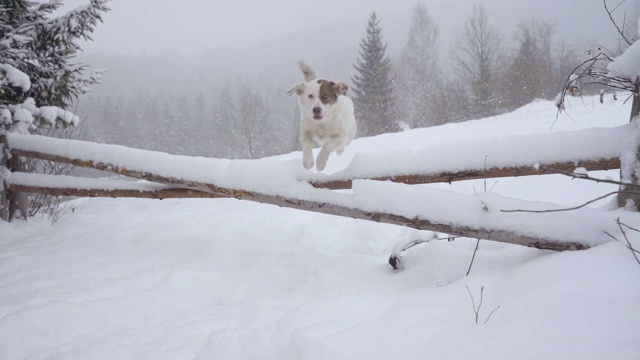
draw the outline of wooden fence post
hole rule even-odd
[[[8,220],[9,222],[15,219],[16,213],[19,207],[19,193],[12,191],[7,191],[8,209]],[[18,156],[12,156],[8,161],[8,169],[10,172],[14,172],[18,170],[20,161]]]
[[[22,160],[19,156],[11,156],[8,144],[6,133],[0,136],[0,181],[2,181],[0,189],[0,219],[4,220],[9,222],[14,219],[18,210],[20,210],[21,214],[25,221],[27,220],[29,207],[28,200],[29,198],[28,193],[17,192],[9,190],[4,180],[5,174],[27,170],[26,161]]]
[[[637,146],[635,160],[627,159],[627,161],[621,161],[621,168],[620,173],[621,177],[621,181],[625,181],[640,186],[640,179],[635,170],[636,167],[640,166],[640,145]],[[627,206],[627,203],[632,202],[635,206],[635,211],[640,210],[640,194],[634,193],[624,193],[625,186],[621,185],[619,189],[621,192],[617,197],[617,203],[619,207],[623,207]],[[639,116],[640,116],[640,76],[638,76],[635,81],[634,85],[633,98],[630,117],[630,121]],[[630,178],[625,178],[622,176],[626,173],[630,174]]]
[[[8,190],[6,189],[6,185],[4,181],[4,178],[9,170],[8,169],[9,166],[8,161],[10,154],[7,142],[7,138],[5,133],[0,128],[0,220],[9,221],[9,203]]]

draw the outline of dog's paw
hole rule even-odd
[[[318,157],[317,161],[316,162],[316,167],[318,171],[323,171],[326,166],[328,158],[328,156],[322,156],[325,155],[321,153]]]
[[[312,156],[310,157],[304,157],[303,160],[303,166],[308,170],[312,168],[314,164],[314,161]]]

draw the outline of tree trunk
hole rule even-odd
[[[8,191],[5,187],[4,178],[8,169],[8,159],[10,155],[9,150],[7,143],[7,139],[6,135],[0,133],[0,220],[9,221],[9,208]]]
[[[27,221],[28,216],[29,202],[28,193],[13,191],[7,189],[8,209],[8,220],[9,222],[16,218],[17,211],[19,210],[22,218]],[[8,162],[8,168],[10,172],[22,172],[26,171],[26,162],[17,156],[12,156]]]
[[[640,144],[636,150],[635,160],[629,159],[621,162],[621,181],[629,182],[635,185],[640,185],[640,179],[637,172],[634,170],[640,168]],[[632,194],[624,193],[625,186],[621,184],[620,189],[621,193],[617,197],[617,205],[620,207],[624,207],[631,210],[637,211],[640,206],[640,194]],[[634,95],[631,108],[630,121],[640,115],[640,77],[637,77],[634,86]],[[624,173],[631,175],[625,178]],[[629,169],[624,168],[629,166]]]

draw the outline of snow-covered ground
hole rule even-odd
[[[144,200],[140,199],[81,199],[68,203],[68,213],[53,226],[45,219],[33,219],[28,223],[0,223],[0,359],[554,359],[636,359],[640,351],[640,267],[623,242],[613,241],[584,251],[558,253],[481,240],[469,277],[465,277],[477,240],[435,241],[409,249],[404,256],[406,269],[395,273],[386,262],[396,240],[416,236],[416,232],[398,227],[229,199]],[[356,154],[422,148],[483,139],[597,127],[611,127],[627,124],[630,106],[607,96],[603,105],[596,98],[572,99],[557,120],[553,102],[539,101],[504,116],[355,140],[340,157],[331,155],[326,172],[335,173],[347,168]],[[503,196],[574,206],[613,190],[616,186],[569,179],[561,175],[487,180],[486,189]],[[428,186],[468,194],[485,191],[483,180],[434,185]],[[268,160],[300,160],[299,152]],[[591,173],[595,176],[617,178],[617,171]],[[477,324],[471,297],[477,308],[484,288]],[[610,199],[591,205],[608,208]]]

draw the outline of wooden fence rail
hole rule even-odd
[[[4,187],[11,192],[28,192],[62,196],[105,197],[140,197],[156,199],[188,197],[231,198],[314,212],[405,226],[417,229],[434,231],[461,237],[475,238],[555,250],[582,249],[588,244],[602,242],[601,234],[594,234],[592,239],[569,241],[552,232],[534,235],[496,224],[464,225],[436,216],[422,215],[411,218],[397,213],[373,211],[355,201],[353,196],[346,195],[349,201],[339,201],[334,192],[331,197],[316,196],[330,189],[347,189],[352,187],[354,178],[331,176],[322,181],[312,178],[307,181],[317,188],[309,187],[305,196],[285,196],[283,191],[265,193],[243,189],[228,177],[225,169],[222,177],[198,176],[192,176],[191,172],[197,170],[211,171],[210,167],[226,169],[229,163],[219,159],[197,159],[112,145],[12,134],[8,134],[8,143],[12,157],[27,157],[72,164],[78,166],[97,169],[165,185],[151,189],[129,188],[121,184],[112,187],[90,186],[83,180],[68,186],[60,186],[60,182],[29,178],[29,174],[10,176]],[[403,174],[391,176],[379,176],[368,180],[384,180],[409,184],[418,184],[504,177],[548,174],[557,171],[572,172],[579,166],[589,171],[615,169],[620,167],[619,157],[622,151],[635,143],[635,128],[630,125],[617,128],[584,132],[578,135],[566,136],[555,134],[499,143],[493,149],[492,159],[501,158],[492,165],[483,167],[478,161],[469,163],[471,168],[424,174]],[[607,145],[597,152],[561,154],[562,161],[552,161],[553,157],[547,156],[535,164],[524,164],[516,157],[517,151],[500,156],[503,147],[524,145],[530,148],[540,148],[541,140],[553,149],[559,144],[566,145],[568,149],[579,148],[582,141]],[[148,164],[174,164],[166,174],[179,174],[174,167],[182,168],[178,179],[173,175],[161,175],[156,167]],[[470,157],[477,158],[478,152],[484,151],[484,143],[474,143],[467,149]],[[270,170],[278,170],[270,174],[277,176],[282,172],[281,163],[270,163]],[[251,171],[262,170],[264,163],[252,163]],[[242,169],[239,177],[246,177],[244,165],[235,170]],[[218,182],[240,187],[220,186]],[[294,184],[301,180],[286,178]],[[566,161],[577,157],[583,157],[578,161]],[[520,166],[499,166],[515,163]],[[499,140],[492,140],[492,146]],[[362,169],[362,161],[357,165]]]
[[[620,169],[620,158],[603,159],[565,162],[552,162],[552,163],[513,167],[506,167],[500,168],[496,167],[484,169],[476,169],[428,174],[391,176],[370,178],[370,180],[385,181],[389,181],[413,185],[435,183],[450,183],[459,181],[485,179],[493,178],[544,175],[554,174],[560,172],[569,173],[573,172],[576,168],[583,168],[588,171]],[[316,188],[325,188],[335,190],[352,188],[352,180],[361,180],[358,179],[316,181],[309,182]]]
[[[474,227],[455,225],[428,219],[412,218],[389,213],[364,211],[360,209],[325,202],[311,201],[223,188],[217,187],[210,184],[193,184],[199,189],[172,189],[142,192],[135,190],[121,190],[107,191],[96,189],[63,188],[42,186],[25,186],[9,182],[7,186],[8,190],[55,195],[93,197],[124,197],[128,196],[158,199],[179,197],[190,198],[194,197],[203,198],[233,198],[241,200],[245,200],[295,209],[396,225],[405,226],[416,229],[434,231],[461,237],[484,239],[526,246],[559,251],[584,249],[588,247],[580,243],[520,234],[509,230],[503,230],[487,227]],[[154,176],[154,180],[168,184],[186,186],[185,182],[173,179],[164,180]],[[128,172],[135,177],[141,174]],[[141,175],[140,179],[145,179],[145,175]]]
[[[119,197],[129,196],[161,199],[165,198],[188,197],[234,198],[301,210],[410,227],[415,229],[435,231],[461,237],[476,238],[553,250],[572,250],[586,248],[581,243],[517,233],[512,231],[480,226],[474,227],[457,225],[429,219],[407,217],[390,213],[365,211],[357,208],[326,202],[312,201],[222,187],[212,184],[162,176],[144,171],[129,169],[112,164],[49,154],[42,152],[11,148],[12,156],[22,156],[72,164],[79,166],[97,169],[170,186],[166,189],[147,191],[124,189],[107,190],[76,187],[41,186],[27,185],[9,181],[7,185],[7,190],[55,195],[98,197],[96,196]],[[581,164],[592,169],[608,169],[616,165],[616,159],[603,160]],[[473,172],[464,172],[472,179],[479,175]],[[488,172],[497,176],[503,176],[505,169],[500,172]],[[571,170],[576,166],[572,163]],[[437,178],[437,175],[430,178]],[[412,179],[408,183],[416,180]]]

